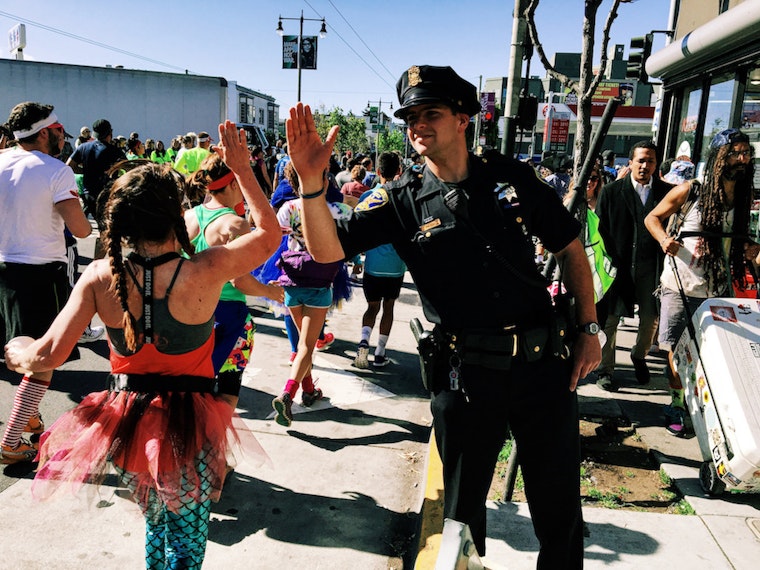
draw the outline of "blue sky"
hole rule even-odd
[[[359,0],[236,0],[160,2],[156,1],[73,0],[69,2],[46,0],[7,0],[0,4],[0,32],[5,33],[22,18],[45,27],[26,22],[27,47],[24,52],[28,60],[100,66],[117,65],[132,68],[220,76],[277,98],[283,117],[297,98],[297,71],[281,68],[282,39],[275,33],[278,17],[293,18],[326,18],[328,36],[318,42],[318,71],[302,70],[302,99],[316,108],[339,108],[359,114],[370,101],[396,104],[395,81],[412,64],[451,65],[459,74],[477,86],[478,80],[507,75],[514,1],[416,0],[381,0],[373,3]],[[554,52],[580,52],[583,0],[542,0],[536,13],[540,39],[549,58]],[[610,44],[624,44],[627,52],[630,37],[667,27],[669,0],[640,0],[621,5]],[[53,28],[159,62],[170,67],[93,45],[43,28]],[[318,35],[320,22],[304,21],[304,35]],[[283,20],[284,33],[298,35],[298,20]],[[612,0],[603,0],[597,27],[602,27]],[[545,76],[536,58],[531,65],[531,75]],[[7,40],[1,43],[0,57],[10,58]],[[664,45],[664,34],[655,35],[655,51]],[[594,60],[599,61],[598,45]],[[143,103],[124,101],[128,105]]]

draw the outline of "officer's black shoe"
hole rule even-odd
[[[597,380],[597,385],[600,389],[611,392],[616,392],[619,388],[613,379],[611,374],[607,373],[600,373]]]
[[[647,385],[650,381],[650,373],[647,366],[645,359],[632,357],[631,358],[634,368],[635,374],[638,384],[643,385]]]

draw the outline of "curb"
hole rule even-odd
[[[426,474],[426,482],[422,507],[420,511],[420,521],[417,554],[413,570],[434,570],[441,543],[443,527],[443,488],[442,463],[437,448],[434,431],[431,427],[430,440],[428,446],[428,456],[425,470]]]

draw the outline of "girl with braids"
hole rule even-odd
[[[65,307],[42,338],[19,337],[8,342],[5,354],[7,367],[24,372],[53,369],[62,363],[93,315],[97,312],[108,330],[112,371],[109,390],[88,395],[80,405],[57,420],[40,438],[39,468],[31,491],[36,498],[45,498],[64,485],[75,491],[85,483],[102,481],[110,461],[146,517],[146,568],[200,568],[205,552],[211,501],[219,497],[225,474],[230,436],[266,457],[251,435],[233,428],[233,409],[226,400],[213,394],[215,381],[211,355],[213,348],[213,314],[225,283],[261,264],[279,245],[281,228],[250,170],[245,134],[228,121],[218,128],[222,144],[216,150],[234,174],[257,228],[231,242],[194,254],[182,215],[181,201],[184,179],[167,165],[141,165],[116,179],[106,202],[104,242],[109,256],[88,265]],[[126,260],[122,255],[122,245],[132,249]],[[184,249],[189,258],[179,256]]]
[[[217,375],[218,393],[228,400],[234,408],[237,404],[241,383],[242,374],[248,362],[253,345],[254,324],[246,303],[246,295],[263,297],[282,304],[284,300],[283,288],[276,284],[262,284],[248,272],[224,284],[219,302],[214,313],[214,348],[212,356],[213,367]],[[233,173],[217,153],[212,153],[202,161],[199,170],[192,174],[188,181],[189,193],[193,195],[208,193],[207,201],[185,212],[184,217],[189,237],[196,254],[211,247],[226,244],[239,237],[250,233],[251,227],[241,215],[244,211],[242,193]]]
[[[703,182],[687,181],[671,190],[645,219],[645,225],[670,260],[666,263],[661,276],[660,347],[668,351],[669,363],[669,380],[672,403],[665,408],[666,426],[671,435],[682,436],[686,431],[686,412],[683,387],[673,364],[673,348],[686,327],[686,322],[706,298],[726,296],[734,296],[732,281],[740,289],[746,287],[746,262],[756,257],[760,247],[748,239],[750,210],[753,198],[753,186],[754,168],[749,138],[738,129],[727,129],[715,135],[710,144]],[[694,232],[699,234],[682,238],[678,235],[669,235],[664,226],[673,213],[679,217],[681,232]],[[688,307],[684,306],[679,286],[683,289]]]

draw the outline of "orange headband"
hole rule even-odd
[[[231,171],[225,175],[218,179],[213,181],[206,186],[209,191],[219,190],[229,185],[235,177],[234,173]]]

